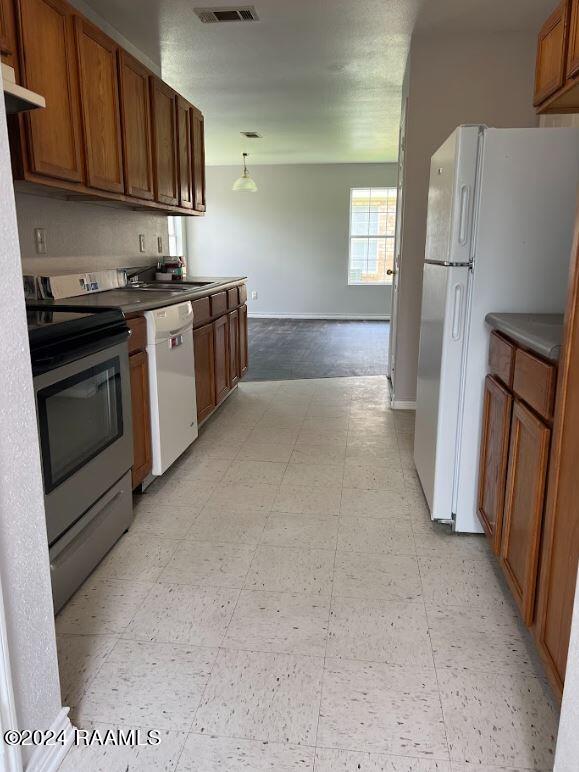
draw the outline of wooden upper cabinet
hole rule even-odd
[[[573,0],[571,10],[569,25],[569,36],[567,62],[567,77],[571,78],[579,75],[579,0]]]
[[[202,114],[195,108],[191,108],[191,115],[192,155],[193,185],[193,208],[197,211],[202,212],[206,211],[205,174],[205,156],[204,119]]]
[[[81,133],[78,94],[78,70],[74,39],[73,16],[71,6],[61,0],[20,0],[20,19],[23,54],[21,58],[21,80],[26,87],[44,96],[46,101],[46,108],[25,113],[22,119],[26,138],[26,155],[25,172],[65,181],[81,183],[84,176],[81,146]]]
[[[529,625],[533,622],[538,572],[538,566],[547,476],[550,439],[550,429],[522,403],[516,400],[514,404],[511,432],[511,440],[501,545],[501,563],[514,596],[520,608],[524,622]]]
[[[76,17],[76,26],[79,66],[80,92],[85,145],[86,169],[86,182],[88,186],[107,191],[119,193],[124,192],[120,111],[119,102],[117,68],[117,45],[100,30],[82,17]]]
[[[119,84],[124,166],[124,178],[125,194],[143,199],[152,200],[154,195],[152,148],[152,136],[149,79],[150,74],[146,67],[122,50],[118,53],[119,71]]]
[[[176,99],[177,122],[178,164],[179,190],[179,206],[186,208],[193,208],[192,150],[191,115],[191,105],[178,95]]]
[[[565,58],[566,54],[566,38],[569,4],[569,0],[562,0],[542,27],[539,33],[535,75],[535,85],[534,106],[539,105],[563,86],[565,80],[566,66]]]
[[[487,375],[485,383],[479,474],[478,514],[495,554],[499,555],[505,495],[512,403],[512,396],[496,378]]]
[[[156,77],[152,76],[150,82],[153,131],[153,154],[154,168],[155,198],[158,202],[170,205],[178,205],[179,199],[179,190],[177,170],[176,93],[168,86]]]
[[[0,54],[2,62],[17,69],[17,41],[14,4],[13,0],[0,0]]]

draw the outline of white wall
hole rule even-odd
[[[25,269],[30,272],[55,271],[73,272],[84,270],[146,264],[158,256],[157,245],[157,235],[163,238],[163,254],[168,254],[168,233],[167,216],[162,213],[133,210],[110,205],[79,202],[18,192],[16,198],[18,225],[21,252]],[[40,256],[35,254],[34,231],[36,227],[46,228],[47,254]],[[145,234],[145,253],[139,252],[139,234]]]
[[[0,570],[7,624],[7,633],[18,724],[15,728],[48,729],[59,713],[61,706],[43,495],[39,450],[18,240],[4,104],[3,99],[0,108],[0,274],[2,278],[2,302],[0,306],[0,394]],[[24,756],[31,756],[27,747]]]
[[[350,187],[396,186],[397,164],[354,164],[250,166],[250,171],[260,190],[253,194],[232,192],[231,186],[240,173],[239,167],[208,167],[207,172],[207,215],[202,218],[189,218],[186,222],[189,272],[199,275],[248,275],[248,292],[258,291],[258,300],[249,300],[249,313],[295,316],[382,317],[390,314],[391,286],[370,287],[347,286],[347,278]]]
[[[417,36],[412,39],[404,96],[408,95],[405,178],[405,195],[401,263],[399,279],[399,312],[397,321],[395,399],[402,402],[415,400],[422,284],[422,263],[424,256],[430,156],[459,124],[482,123],[498,127],[524,127],[538,125],[532,103],[536,39],[535,35],[505,34],[462,34]]]
[[[576,772],[579,758],[579,579],[578,581],[575,596],[571,637],[569,646],[561,713],[554,768],[555,772]]]

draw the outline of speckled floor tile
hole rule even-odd
[[[129,533],[123,536],[106,556],[93,574],[94,579],[116,579],[140,581],[156,581],[176,550],[180,542],[162,537],[158,537],[148,533]]]
[[[175,772],[187,737],[187,732],[160,731],[158,735],[160,743],[147,745],[147,729],[128,727],[115,727],[108,724],[87,721],[79,728],[90,733],[98,732],[99,737],[106,739],[107,731],[116,732],[121,729],[126,736],[130,731],[141,732],[140,737],[135,734],[135,745],[129,746],[114,745],[110,742],[106,745],[99,746],[94,741],[92,745],[82,744],[71,748],[60,767],[59,772],[128,772]],[[139,741],[144,744],[138,745]]]
[[[185,730],[189,729],[214,662],[217,649],[173,644],[120,640],[108,655],[99,672],[98,678],[93,679],[79,705],[78,710],[80,721],[86,718],[126,726],[138,726],[157,729]]]
[[[249,485],[257,484],[278,485],[280,484],[286,468],[286,463],[275,462],[271,461],[258,461],[245,459],[241,456],[234,460],[224,478],[224,484],[238,483]]]
[[[437,668],[446,667],[474,669],[494,673],[514,673],[541,674],[541,668],[529,634],[519,620],[518,613],[506,606],[501,606],[482,608],[463,606],[435,606],[427,605],[427,614],[435,661]]]
[[[242,591],[222,646],[226,648],[285,653],[324,657],[328,630],[329,599],[299,594],[252,591]]]
[[[364,660],[425,669],[434,667],[432,651],[428,630],[428,624],[423,604],[414,602],[394,602],[378,600],[362,600],[346,598],[334,598],[330,618],[330,628],[327,652],[327,657],[342,657],[355,660]]]
[[[553,772],[552,768],[540,770],[533,770],[518,768],[489,765],[482,765],[466,764],[455,762],[451,762],[451,772],[533,772]]]
[[[429,758],[448,759],[445,731],[435,671],[374,663],[358,662],[342,659],[327,659],[324,671],[324,684],[317,741],[318,746]]]
[[[326,596],[330,595],[334,560],[334,551],[314,550],[264,546],[257,547],[257,549],[243,588],[247,589],[308,594]]]
[[[156,489],[150,489],[141,496],[147,500],[142,503],[149,508],[154,508],[160,506],[170,507],[174,506],[187,508],[191,513],[199,512],[217,487],[219,482],[212,480],[192,480],[188,479],[178,480],[160,478],[159,483],[160,487]]]
[[[138,582],[100,579],[90,576],[56,617],[56,629],[58,633],[86,634],[119,634],[125,629],[139,609],[143,606],[146,599],[154,585],[149,582]]]
[[[284,484],[288,486],[342,486],[343,464],[311,463],[292,463],[287,466],[283,479]]]
[[[205,542],[183,541],[179,545],[175,553],[159,577],[159,582],[166,583],[220,587],[241,588],[255,549],[250,545],[216,544]]]
[[[254,444],[262,444],[266,443],[273,444],[278,443],[282,445],[294,444],[299,433],[299,427],[296,426],[288,428],[278,428],[269,426],[257,426],[251,433],[247,439],[248,442]]]
[[[239,590],[215,587],[192,587],[184,585],[157,584],[123,635],[140,640],[179,643],[200,646],[218,646],[222,640],[233,613],[239,594]]]
[[[340,511],[342,515],[364,517],[364,516],[376,518],[393,519],[397,518],[409,521],[409,511],[407,501],[403,491],[399,490],[388,491],[380,490],[366,490],[344,487],[342,491],[341,507]]]
[[[511,605],[511,600],[505,584],[498,578],[498,568],[492,565],[490,555],[488,560],[459,559],[437,556],[435,557],[418,557],[424,593],[425,602],[435,605],[463,605],[468,606]]]
[[[76,706],[90,683],[97,674],[105,659],[117,641],[117,637],[105,635],[56,635],[62,702],[65,706]]]
[[[339,447],[345,447],[347,442],[347,429],[338,429],[334,430],[330,428],[323,429],[317,428],[302,428],[299,432],[296,439],[296,447],[303,445],[312,445],[314,444],[322,446]]]
[[[459,559],[472,558],[489,559],[490,551],[486,537],[482,535],[453,534],[448,526],[430,522],[421,524],[414,522],[414,531],[417,554],[423,556],[458,557]]]
[[[338,538],[338,550],[348,552],[387,553],[402,555],[415,555],[415,548],[413,534],[410,524],[402,519],[387,520],[364,517],[341,517]]]
[[[333,592],[335,596],[344,596],[356,598],[374,598],[397,601],[421,599],[422,590],[416,557],[406,556],[339,552],[336,556]]]
[[[343,483],[344,487],[368,490],[383,490],[389,493],[395,491],[402,493],[404,489],[404,479],[401,470],[377,460],[372,463],[361,463],[356,459],[348,458],[345,463]]]
[[[236,512],[229,510],[221,512],[204,510],[192,525],[186,537],[188,540],[205,541],[216,543],[226,543],[256,545],[260,540],[268,516],[265,511],[255,512]]]
[[[378,754],[356,751],[325,749],[317,748],[315,758],[315,772],[450,772],[451,768],[449,762],[382,754]]]
[[[337,515],[340,510],[341,490],[339,486],[303,486],[289,485],[282,482],[272,507],[273,511],[299,514],[322,515]]]
[[[293,449],[290,459],[290,464],[318,464],[343,465],[345,457],[345,447],[340,447],[334,448],[326,446],[310,445],[301,445]]]
[[[287,463],[290,459],[293,447],[293,443],[284,444],[249,441],[241,447],[239,457],[247,460],[279,462]]]
[[[192,727],[195,732],[210,735],[220,735],[273,742],[293,743],[301,745],[312,745],[315,739],[321,686],[323,659],[283,654],[260,653],[221,649]]]
[[[317,516],[279,513],[274,513],[269,517],[261,538],[261,544],[271,546],[335,550],[337,541],[339,519],[335,516],[315,517]]]
[[[175,473],[178,479],[187,479],[207,481],[221,481],[225,475],[231,463],[230,459],[213,458],[202,454],[194,454],[189,458],[180,463]]]
[[[176,772],[270,772],[313,772],[313,762],[314,752],[312,748],[253,740],[233,739],[189,734]]]
[[[473,764],[491,764],[524,768],[551,769],[553,765],[557,726],[557,714],[546,683],[541,679],[529,676],[484,673],[440,668],[438,672],[441,697],[446,723],[451,760]]]
[[[150,507],[142,506],[137,506],[133,523],[130,530],[130,534],[147,533],[170,539],[182,539],[188,532],[198,516],[198,508],[191,509],[180,507],[155,505]]]
[[[274,498],[278,489],[278,485],[260,484],[247,485],[240,483],[221,484],[218,489],[212,494],[207,502],[206,511],[216,511],[221,512],[226,510],[251,512],[262,511],[268,512],[272,507]]]

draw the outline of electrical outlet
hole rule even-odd
[[[42,228],[34,228],[34,236],[36,252],[38,254],[46,254],[47,250],[46,235],[46,229]]]
[[[257,300],[258,296],[258,292],[254,290],[254,291],[251,292],[251,299],[253,300]]]
[[[158,236],[157,239],[157,243],[158,253],[162,254],[163,252],[163,241],[162,236]]]
[[[145,253],[145,235],[143,234],[139,234],[139,248],[141,253]]]

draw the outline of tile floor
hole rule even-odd
[[[57,618],[63,697],[78,727],[160,729],[163,741],[157,747],[73,749],[62,769],[88,772],[253,770],[329,772],[449,772],[552,769],[558,716],[528,637],[482,536],[456,536],[430,522],[412,463],[413,414],[389,411],[384,377],[243,383],[201,433],[198,441],[173,469],[137,500],[135,523]]]

